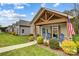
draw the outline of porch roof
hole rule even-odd
[[[46,8],[41,8],[35,16],[31,22],[31,24],[36,22],[36,21],[45,10],[48,11],[61,15],[65,17],[67,17],[67,16],[71,19],[75,18],[74,17],[70,15],[65,14],[65,13],[54,10]]]

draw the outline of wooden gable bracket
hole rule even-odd
[[[39,19],[42,20],[44,22],[48,21],[47,20],[47,13],[45,11],[44,18],[45,19],[41,18]]]
[[[47,20],[47,13],[45,11],[45,20]]]
[[[48,22],[54,15],[53,13],[48,19]]]
[[[40,18],[40,20],[45,21],[43,18]]]

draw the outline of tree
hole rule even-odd
[[[79,11],[79,4],[77,3],[72,4],[74,5],[75,12],[74,16],[75,16],[75,20],[77,25],[78,33],[79,35],[79,12],[76,12],[78,10]]]
[[[74,27],[76,33],[78,34],[79,32],[79,4],[78,3],[74,3],[73,5],[73,9],[69,10],[65,10],[64,13],[66,13],[66,14],[74,16],[74,19],[72,23]]]

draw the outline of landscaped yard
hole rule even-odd
[[[40,47],[36,45],[32,45],[32,46],[22,48],[13,50],[11,51],[6,52],[2,53],[0,53],[0,56],[56,56],[58,55],[46,49]],[[0,47],[3,47],[17,44],[26,43],[29,41],[29,39],[28,41],[29,36],[15,36],[8,33],[0,33]],[[72,38],[75,40],[79,38],[79,35],[76,35]]]
[[[32,46],[27,47],[14,50],[2,53],[0,53],[0,56],[54,56],[58,55],[47,50],[37,46],[38,45],[34,45]],[[8,33],[0,33],[0,47],[3,47],[17,44],[25,43],[29,41],[28,38],[30,36],[15,36]]]
[[[15,36],[8,33],[0,33],[0,47],[2,47],[12,45],[24,43],[28,42],[28,36]]]
[[[38,47],[37,45],[32,45],[34,46],[31,46],[23,48],[10,51],[9,52],[1,53],[0,56],[57,56],[57,54],[51,52],[43,48]]]

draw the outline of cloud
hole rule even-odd
[[[56,7],[60,5],[60,3],[56,3],[52,6]]]
[[[42,3],[41,6],[42,7],[46,7],[46,3]]]
[[[28,3],[25,3],[27,4],[23,4],[29,7],[32,6]]]
[[[16,16],[26,17],[26,15],[25,14],[21,14],[15,13],[15,11],[11,9],[12,10],[3,10],[0,12],[0,16],[5,17],[18,17]]]
[[[1,6],[4,6],[4,3],[0,3]]]
[[[13,3],[0,3],[1,6],[9,5]]]
[[[18,3],[14,4],[14,9],[23,9],[25,6],[30,7],[31,5],[27,3]]]
[[[17,17],[26,17],[26,15],[24,14],[19,14],[14,12],[14,10],[4,10],[0,12],[0,17],[6,17],[10,18]]]
[[[34,12],[32,12],[31,14],[33,17],[34,13]]]
[[[15,9],[23,9],[25,7],[23,6],[16,6]]]
[[[0,13],[0,24],[4,26],[10,25],[10,24],[14,23],[20,19],[25,19],[27,16],[24,14],[15,13],[15,11],[13,10],[2,10]]]
[[[24,5],[17,3],[18,4],[14,4],[14,9],[23,9],[24,7]]]
[[[4,17],[6,18],[2,17],[0,19],[0,25],[2,25],[4,27],[12,24],[13,23],[14,23],[20,19],[15,18],[17,19],[10,18]]]

